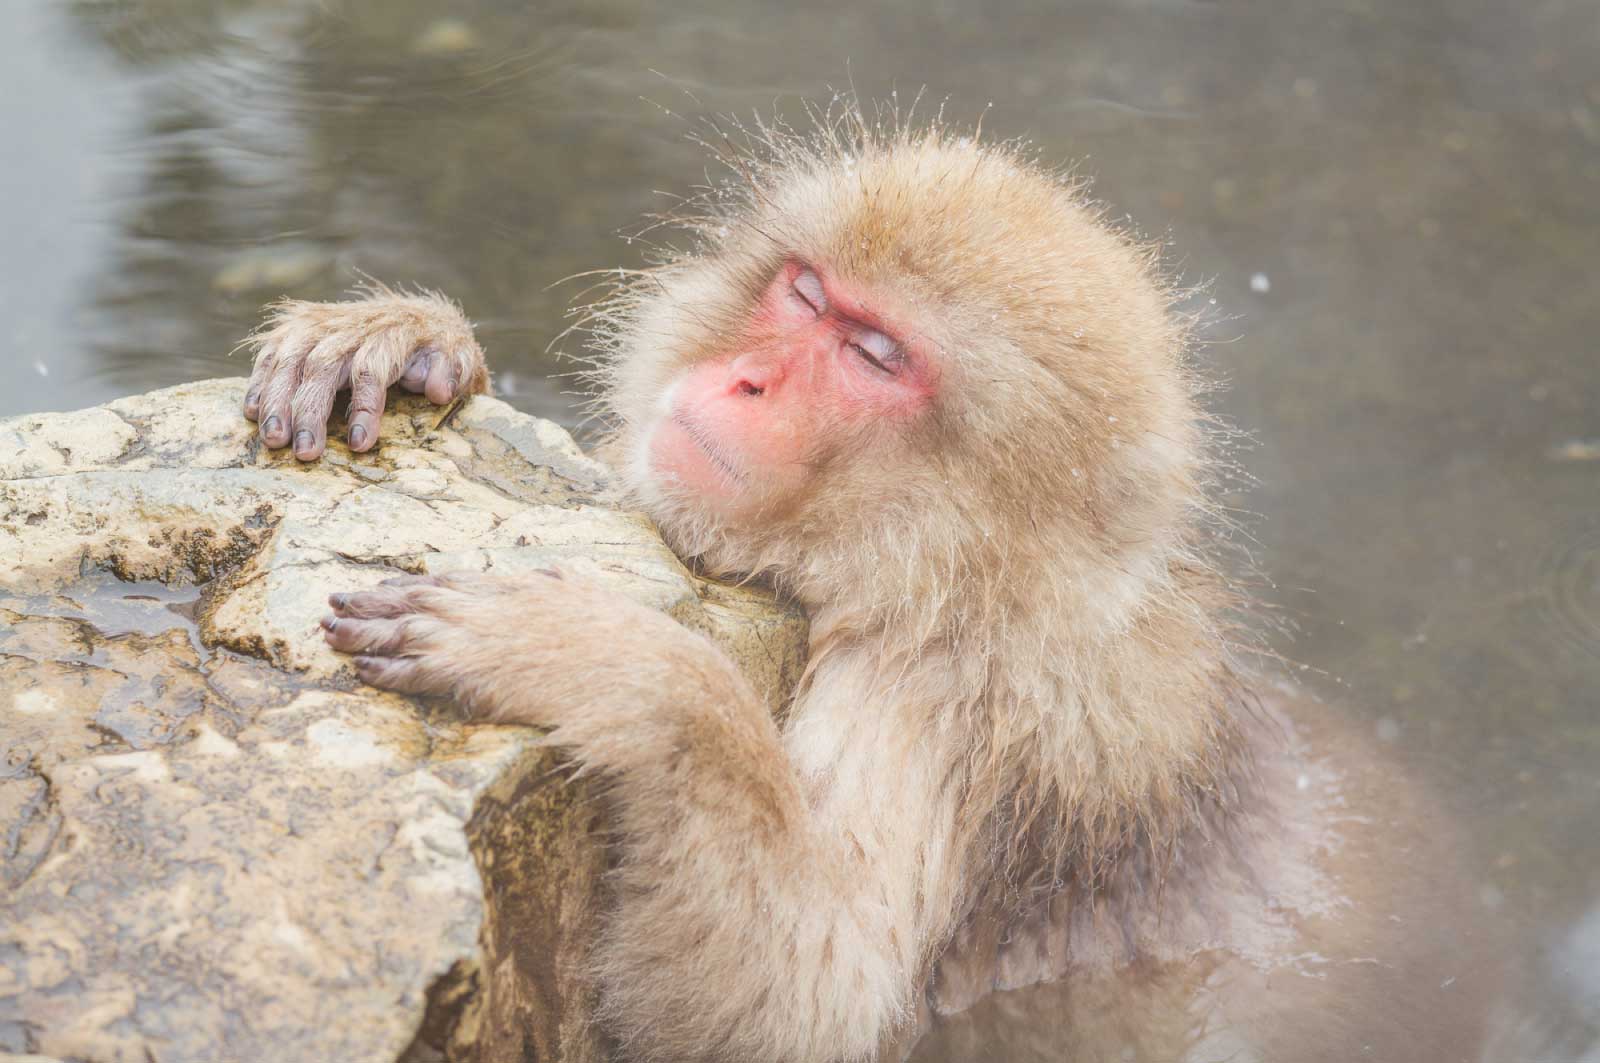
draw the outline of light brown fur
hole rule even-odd
[[[680,219],[700,243],[627,280],[590,313],[605,411],[615,431],[602,450],[675,548],[715,575],[765,578],[806,606],[813,630],[810,666],[781,729],[717,650],[694,633],[571,577],[444,577],[336,599],[329,637],[375,684],[452,695],[478,718],[541,725],[587,770],[604,774],[618,841],[615,902],[594,953],[608,1025],[630,1058],[795,1061],[865,1060],[902,1051],[929,1008],[956,1009],[986,989],[1060,975],[1069,961],[1048,912],[1110,895],[1131,927],[1149,916],[1166,881],[1194,883],[1253,825],[1252,759],[1264,726],[1246,713],[1233,648],[1236,599],[1214,561],[1211,434],[1187,354],[1188,334],[1147,248],[1110,227],[1080,189],[1009,150],[930,128],[872,128],[851,113],[808,136],[763,130],[728,156],[740,179]],[[761,288],[788,258],[820,262],[909,306],[940,359],[939,398],[927,416],[829,441],[803,492],[746,519],[724,519],[653,475],[642,450],[674,380],[737,336]],[[309,346],[308,362],[354,347],[359,371],[394,380],[418,345],[469,351],[455,306],[377,291],[358,304],[285,304],[263,346],[262,360]],[[994,928],[1036,923],[1036,956],[999,962]],[[481,357],[460,363],[466,379],[481,384]],[[935,964],[959,936],[941,979]]]

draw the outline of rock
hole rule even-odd
[[[559,429],[482,396],[463,403],[441,428],[441,410],[413,398],[395,400],[378,453],[359,457],[333,441],[324,460],[308,466],[263,450],[239,412],[243,381],[222,380],[177,387],[86,411],[0,420],[0,1052],[93,1061],[595,1059],[600,1052],[579,967],[599,900],[601,808],[528,728],[461,725],[448,706],[427,706],[361,686],[316,629],[329,589],[366,587],[396,573],[565,566],[588,571],[715,638],[778,707],[804,660],[804,620],[751,589],[710,585],[687,572],[642,517],[605,506],[606,474]]]

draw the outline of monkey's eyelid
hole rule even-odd
[[[795,292],[819,315],[827,309],[827,298],[820,278],[812,270],[803,270],[793,279],[792,286]]]
[[[886,372],[895,372],[903,358],[900,346],[894,339],[883,333],[868,329],[861,329],[851,336],[848,344],[876,367]]]

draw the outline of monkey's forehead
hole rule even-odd
[[[863,144],[852,150],[823,146],[794,156],[755,177],[756,186],[735,217],[764,258],[798,255],[864,280],[908,284],[952,310],[965,305],[999,315],[1048,306],[1051,313],[1122,315],[1145,313],[1152,294],[1163,295],[1164,287],[1150,252],[1104,222],[1098,209],[1085,198],[1082,186],[1021,156],[1013,148],[931,133],[926,136]]]
[[[1005,148],[930,136],[919,140],[866,146],[859,152],[808,157],[769,172],[766,186],[752,201],[760,213],[781,215],[793,226],[850,235],[856,242],[848,250],[870,252],[875,247],[912,244],[966,248],[1003,237],[1035,243],[1045,231],[1091,225],[1074,186]]]

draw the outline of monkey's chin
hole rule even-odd
[[[681,502],[691,500],[718,515],[731,516],[738,514],[749,494],[746,476],[705,432],[675,416],[667,416],[658,423],[646,441],[641,458],[656,492]]]

